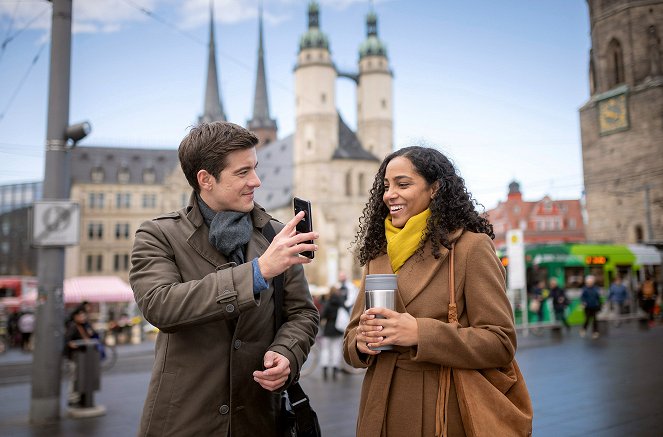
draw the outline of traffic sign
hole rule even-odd
[[[32,215],[32,245],[37,247],[64,246],[76,245],[79,243],[80,215],[80,204],[69,201],[42,201],[34,203]]]

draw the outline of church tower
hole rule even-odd
[[[270,118],[269,104],[264,60],[262,4],[260,4],[259,11],[259,28],[258,57],[254,98],[253,117],[247,123],[247,127],[256,134],[259,140],[258,148],[277,139],[277,127],[276,120]]]
[[[295,79],[296,119],[294,145],[294,161],[295,169],[294,184],[297,196],[309,199],[320,196],[330,188],[325,178],[328,164],[338,144],[338,119],[335,95],[335,82],[337,75],[331,57],[328,38],[319,28],[319,4],[315,1],[310,1],[308,8],[308,29],[300,40],[297,62],[294,71]]]
[[[378,29],[377,16],[372,7],[366,18],[367,37],[359,47],[359,71],[357,91],[357,135],[364,149],[381,159],[393,151],[393,108],[392,73],[390,69],[386,46],[378,37]]]
[[[214,23],[213,12],[213,3],[210,1],[210,23],[209,38],[208,61],[208,67],[205,93],[204,110],[203,114],[199,118],[199,122],[226,121],[226,116],[224,112],[220,96],[215,49]]]
[[[592,44],[589,56],[590,99],[580,110],[580,117],[584,179],[588,223],[587,236],[590,241],[601,241],[617,243],[663,242],[663,120],[663,73],[661,36],[663,32],[663,1],[619,0],[588,0]]]

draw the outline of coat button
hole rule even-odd
[[[234,347],[235,349],[239,349],[241,347],[242,343],[242,341],[238,339],[234,341]]]
[[[234,312],[235,308],[234,305],[230,304],[228,304],[225,308],[228,313],[230,313]]]
[[[228,405],[223,404],[219,409],[220,414],[224,415],[228,414],[229,410],[229,409]]]

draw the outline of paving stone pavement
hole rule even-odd
[[[633,436],[638,437],[663,436],[663,416],[660,412],[663,401],[663,325],[644,331],[635,323],[628,323],[619,328],[611,328],[609,333],[596,340],[579,337],[577,330],[555,337],[548,331],[539,336],[520,337],[517,357],[531,394],[535,412],[534,437],[561,436]],[[28,423],[30,396],[30,382],[0,384],[0,436],[25,437],[111,437],[135,435],[148,382],[152,358],[150,344],[121,351],[116,370],[103,375],[101,391],[96,394],[96,404],[106,406],[107,414],[101,417],[77,420],[64,418],[57,424],[34,426]],[[353,437],[362,375],[344,375],[336,382],[322,380],[320,372],[316,372],[301,382],[319,416],[325,437]],[[0,356],[0,381],[6,371],[7,359]],[[62,394],[67,391],[63,383]]]

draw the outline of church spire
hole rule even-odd
[[[226,116],[223,110],[223,106],[221,101],[217,70],[215,51],[214,21],[213,10],[213,0],[210,0],[210,29],[207,79],[205,93],[204,112],[199,118],[199,122],[226,121]]]
[[[276,121],[270,118],[265,68],[264,61],[262,1],[259,6],[259,31],[258,54],[253,112],[253,118],[248,121],[248,129],[256,133],[260,141],[259,147],[276,139],[277,128]]]

